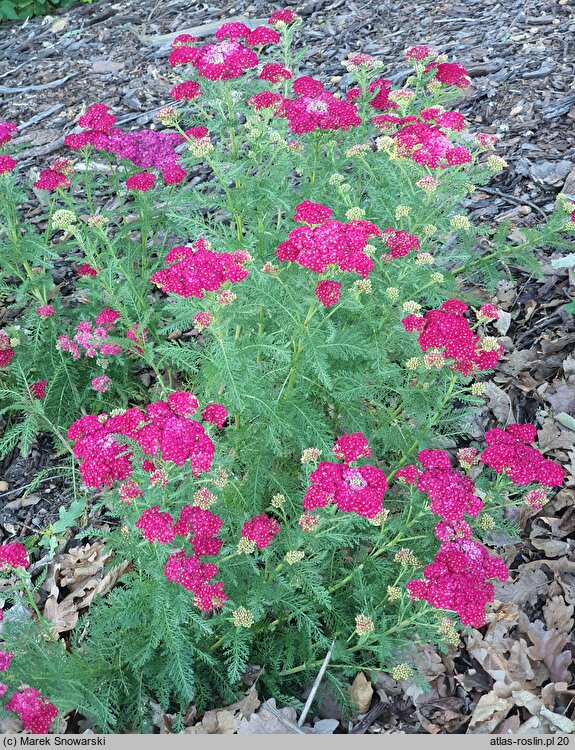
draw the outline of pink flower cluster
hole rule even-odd
[[[267,548],[280,531],[280,526],[277,520],[263,513],[249,520],[244,523],[241,531],[243,537],[255,543],[258,549]]]
[[[316,297],[324,307],[330,307],[336,304],[341,297],[341,289],[342,285],[340,282],[325,280],[318,281],[315,291]]]
[[[24,545],[18,542],[13,542],[0,546],[0,571],[10,568],[22,567],[26,569],[29,565],[29,559]]]
[[[45,398],[46,392],[48,385],[48,380],[41,380],[30,384],[30,391],[33,397],[38,400],[41,400]]]
[[[434,79],[446,86],[454,86],[458,88],[467,88],[471,83],[467,70],[461,65],[457,63],[453,63],[443,62],[445,63],[432,62],[426,66],[424,73],[434,72]]]
[[[384,255],[382,259],[389,260],[393,260],[406,255],[413,250],[420,250],[420,243],[418,237],[403,230],[397,230],[391,227],[382,231],[381,238],[385,245],[389,248],[389,252]]]
[[[483,348],[483,342],[477,334],[473,333],[467,320],[463,315],[470,308],[464,303],[457,300],[450,300],[443,303],[439,309],[428,311],[424,316],[412,314],[403,319],[402,323],[406,331],[419,333],[419,345],[423,352],[433,349],[441,350],[444,358],[453,360],[451,367],[465,376],[469,376],[473,372],[493,369],[504,352],[503,347],[496,343]]]
[[[65,144],[73,150],[78,150],[91,146],[97,150],[115,154],[118,158],[126,160],[143,169],[156,169],[160,171],[166,184],[175,184],[185,179],[186,173],[178,164],[179,157],[174,148],[183,142],[183,138],[179,133],[161,132],[150,130],[134,131],[126,133],[115,127],[116,119],[109,111],[107,105],[95,104],[88,108],[87,113],[79,118],[79,125],[86,129],[79,133],[69,134],[65,139]],[[155,184],[156,176],[148,171],[131,176],[126,182],[128,190],[139,191],[147,191]],[[54,176],[46,175],[45,180],[51,180],[50,184],[57,182]],[[46,183],[45,189],[54,189]]]
[[[370,93],[375,95],[369,102],[371,107],[379,111],[383,111],[397,109],[399,106],[388,97],[392,89],[392,82],[387,79],[377,79],[369,84],[368,89]],[[346,96],[347,101],[354,102],[360,98],[362,89],[358,86],[352,88],[347,91]]]
[[[17,164],[16,160],[10,156],[5,154],[0,156],[0,175],[4,174],[8,174],[12,172],[15,168]]]
[[[381,234],[380,229],[371,222],[363,220],[354,220],[346,224],[330,219],[332,212],[328,207],[305,201],[296,207],[295,221],[305,222],[306,226],[299,227],[291,231],[287,239],[277,247],[276,254],[280,262],[291,261],[320,274],[325,272],[329,266],[337,266],[341,271],[355,272],[366,278],[373,269],[374,263],[364,251],[369,238]]]
[[[291,131],[296,134],[308,133],[317,130],[332,130],[345,131],[362,123],[358,113],[357,107],[348,101],[342,101],[326,90],[321,82],[308,76],[304,76],[295,80],[292,85],[293,90],[296,95],[295,99],[284,99],[281,109],[278,114],[286,117]]]
[[[454,146],[444,129],[454,131],[460,131],[464,128],[465,120],[461,114],[456,112],[443,112],[439,107],[431,107],[420,112],[420,116],[410,115],[403,117],[388,114],[375,116],[372,120],[379,130],[390,133],[395,140],[397,145],[398,153],[405,158],[409,158],[418,163],[433,169],[459,165],[471,162],[471,154],[465,146]]]
[[[423,468],[423,472],[411,465],[399,469],[396,474],[397,479],[408,484],[416,485],[419,490],[426,493],[431,498],[430,511],[442,518],[445,523],[436,525],[436,535],[441,539],[437,532],[444,534],[449,531],[448,526],[453,529],[454,537],[460,537],[462,531],[467,535],[468,524],[459,527],[465,516],[476,517],[484,506],[480,498],[475,495],[475,487],[471,478],[453,469],[448,454],[441,450],[423,450],[418,455],[418,460]]]
[[[424,568],[424,579],[412,579],[407,584],[407,590],[413,600],[425,600],[435,608],[455,611],[459,616],[463,625],[479,627],[485,624],[485,606],[494,599],[494,587],[487,579],[496,578],[504,582],[509,576],[508,570],[502,560],[489,554],[487,550],[475,540],[463,539],[456,542],[443,542],[433,562]]]
[[[122,347],[110,339],[109,335],[115,326],[115,322],[121,314],[110,308],[105,308],[95,319],[94,324],[88,321],[82,321],[78,323],[76,333],[72,340],[66,335],[59,335],[57,342],[57,348],[71,353],[74,360],[80,359],[83,350],[84,356],[91,358],[98,356],[113,356],[122,353]]]
[[[14,712],[18,714],[23,724],[23,729],[33,734],[48,734],[52,720],[58,715],[58,710],[55,705],[42,696],[38,690],[34,688],[26,688],[15,693],[6,704],[6,709]]]
[[[215,33],[222,40],[215,44],[206,44],[200,48],[185,46],[174,49],[169,56],[169,63],[173,66],[185,64],[192,64],[199,76],[209,80],[232,80],[240,77],[248,70],[257,66],[258,58],[255,52],[234,39],[227,39],[221,33],[225,26]],[[242,32],[242,36],[248,36],[252,32],[246,27],[247,32]],[[228,27],[236,24],[227,24]],[[237,39],[237,35],[231,34]]]
[[[190,247],[182,246],[173,248],[165,257],[169,267],[153,274],[150,281],[160,287],[163,291],[187,298],[193,296],[203,299],[205,292],[217,291],[227,282],[236,283],[247,277],[249,272],[243,268],[249,257],[244,251],[226,252],[216,252],[211,249],[205,239],[201,238]]]
[[[202,411],[202,419],[215,425],[221,429],[224,425],[225,422],[228,417],[228,413],[225,407],[220,404],[213,403],[206,405]]]
[[[479,457],[482,462],[499,473],[505,472],[513,483],[519,485],[525,485],[535,482],[547,487],[560,486],[564,480],[564,470],[556,463],[543,457],[541,453],[529,444],[535,441],[537,434],[535,426],[528,424],[512,424],[504,429],[496,428],[488,431],[485,435],[487,447]]]
[[[189,460],[194,477],[210,470],[216,447],[199,422],[189,418],[198,410],[198,402],[194,395],[188,392],[176,392],[170,394],[167,401],[158,401],[148,405],[144,411],[134,407],[118,415],[109,417],[105,414],[84,416],[72,424],[68,430],[68,439],[75,441],[74,454],[81,460],[80,469],[84,483],[92,487],[112,486],[115,481],[123,481],[132,476],[131,453],[126,447],[115,440],[115,436],[123,436],[136,442],[148,458],[142,464],[144,470],[154,472],[157,468],[151,459],[155,457],[182,466]]]
[[[14,351],[11,344],[11,340],[8,334],[4,331],[0,331],[0,367],[6,367],[10,362],[15,355]]]
[[[306,512],[333,502],[342,512],[354,512],[363,517],[373,518],[383,511],[382,501],[388,485],[384,472],[371,465],[352,467],[348,465],[362,458],[368,458],[372,453],[365,437],[360,432],[341,436],[332,448],[333,452],[344,463],[321,462],[310,476],[311,485],[307,489],[303,502],[303,507]]]
[[[196,555],[187,556],[184,550],[170,555],[163,570],[168,581],[180,584],[187,590],[194,593],[194,604],[200,609],[207,612],[213,609],[221,608],[227,599],[222,582],[210,582],[218,572],[218,567],[212,563],[203,563]]]
[[[38,316],[42,318],[47,318],[52,316],[56,313],[56,309],[51,305],[40,305],[36,311]]]
[[[11,122],[4,121],[0,123],[0,146],[4,145],[12,140],[12,135],[18,132],[18,128],[15,124]]]

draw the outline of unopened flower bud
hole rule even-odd
[[[476,397],[484,395],[486,390],[485,383],[481,382],[475,382],[471,384],[471,394]]]
[[[252,554],[256,551],[257,547],[255,542],[246,538],[247,537],[241,537],[239,541],[237,546],[237,550],[238,554]]]
[[[402,205],[398,205],[395,210],[395,216],[396,220],[400,220],[402,218],[408,217],[412,210],[410,206]]]
[[[450,221],[450,225],[453,229],[457,229],[466,231],[470,229],[471,225],[470,221],[466,216],[462,215],[454,215]]]
[[[254,624],[254,620],[253,613],[249,610],[242,606],[232,612],[233,623],[235,627],[239,627],[250,628]]]
[[[301,561],[305,556],[305,552],[301,550],[296,550],[292,551],[288,551],[285,556],[285,560],[288,565],[293,565]]]
[[[421,252],[416,256],[415,260],[415,264],[419,266],[424,266],[433,265],[435,261],[433,257],[430,253],[425,252]]]
[[[406,663],[402,663],[394,667],[391,672],[391,675],[394,680],[400,681],[409,679],[413,675],[413,671],[411,667]]]
[[[285,502],[285,497],[282,493],[278,493],[272,496],[271,503],[272,507],[279,509],[283,507]]]
[[[367,635],[375,631],[375,627],[373,621],[370,617],[362,614],[355,615],[355,632],[358,636],[362,636]]]
[[[75,213],[69,210],[63,209],[56,210],[52,216],[51,224],[53,229],[57,230],[58,229],[68,231],[77,223],[77,217]]]
[[[352,207],[346,211],[346,217],[349,221],[360,220],[364,218],[365,214],[365,210],[360,207]]]

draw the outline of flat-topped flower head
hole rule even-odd
[[[12,542],[0,546],[0,571],[6,570],[8,568],[15,568],[20,567],[27,568],[29,565],[28,555],[24,546],[24,545],[18,542]]]
[[[144,511],[139,519],[136,523],[136,527],[142,531],[142,535],[148,542],[158,541],[162,543],[168,543],[173,541],[175,537],[175,533],[172,516],[169,513],[160,511],[159,506],[155,506]]]
[[[298,20],[302,20],[300,16],[290,9],[281,9],[271,14],[268,20],[268,25],[284,24],[288,25]]]
[[[506,565],[498,558],[492,557],[484,547],[473,539],[458,539],[460,540],[443,542],[433,562],[424,568],[424,579],[413,579],[407,583],[407,590],[413,600],[425,600],[434,608],[455,611],[459,616],[462,624],[478,628],[485,624],[485,605],[494,600],[494,587],[488,580],[495,578],[505,582],[509,575]]]
[[[344,435],[337,440],[332,447],[334,455],[339,459],[347,463],[351,463],[356,461],[360,458],[370,458],[372,450],[369,446],[367,439],[362,433],[353,433]]]
[[[504,472],[513,483],[522,486],[535,482],[546,487],[560,486],[563,482],[565,473],[561,466],[549,459],[545,459],[541,453],[530,445],[536,439],[537,433],[535,426],[528,424],[512,424],[504,429],[496,428],[485,433],[485,440],[488,446],[479,457],[479,460],[500,474]]]
[[[296,206],[296,212],[293,218],[295,222],[308,224],[309,226],[323,224],[332,217],[332,211],[329,207],[306,200]]]
[[[276,519],[275,519],[263,513],[245,522],[242,528],[242,536],[248,540],[254,542],[258,549],[262,549],[270,545],[274,538],[280,531],[280,526]]]
[[[6,704],[6,709],[14,712],[18,714],[23,726],[23,730],[32,734],[48,734],[53,720],[59,713],[55,705],[41,695],[37,689],[33,688],[26,688],[15,693]]]
[[[1,146],[10,141],[13,135],[18,132],[18,128],[13,122],[4,121],[0,123],[0,146]]]
[[[323,280],[318,282],[315,291],[316,297],[324,307],[330,307],[336,304],[341,297],[341,291],[342,283],[334,281]]]
[[[8,174],[12,173],[15,168],[17,164],[16,160],[8,155],[0,155],[0,175],[4,174]]]

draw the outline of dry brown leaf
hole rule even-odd
[[[538,598],[546,591],[549,584],[546,576],[539,566],[534,571],[521,564],[514,579],[504,582],[496,581],[494,585],[496,598],[503,602],[512,602],[520,607],[524,607],[526,603],[535,604]]]
[[[492,733],[509,712],[514,705],[513,699],[509,698],[500,698],[493,690],[487,694],[481,696],[473,713],[469,725],[469,733]]]
[[[258,696],[256,688],[253,685],[246,693],[244,697],[235,703],[225,707],[228,711],[238,712],[239,717],[249,719],[256,710],[260,707],[261,703]]]
[[[529,657],[533,660],[541,660],[547,668],[553,682],[571,682],[571,675],[567,668],[572,662],[571,652],[563,649],[570,637],[555,630],[546,630],[540,621],[533,623],[525,623],[522,627],[529,637],[533,645],[528,650]]]
[[[543,608],[543,612],[548,631],[554,629],[563,634],[570,634],[573,630],[573,616],[575,609],[573,604],[566,604],[565,599],[561,596],[552,596],[546,603]]]
[[[512,680],[516,680],[525,685],[533,680],[535,676],[533,669],[528,657],[528,646],[524,639],[520,638],[512,643],[510,655],[508,661],[508,671]]]
[[[363,714],[369,710],[374,691],[370,681],[365,676],[364,672],[359,672],[356,676],[350,688],[351,696],[353,702],[357,709],[358,713]]]
[[[236,731],[238,721],[232,712],[224,709],[218,710],[207,711],[200,722],[191,727],[184,728],[183,733],[194,734],[232,734]]]
[[[260,710],[253,714],[249,720],[245,719],[240,720],[238,726],[237,734],[293,734],[297,733],[296,729],[297,715],[295,709],[290,707],[288,708],[277,709],[275,699],[270,699],[261,705]],[[281,714],[285,721],[283,721],[268,709],[268,707]]]
[[[493,381],[485,381],[485,394],[488,400],[488,408],[492,411],[498,422],[506,425],[513,414],[511,399],[505,391],[497,386]]]

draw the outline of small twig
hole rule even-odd
[[[298,726],[301,727],[304,723],[307,717],[307,715],[312,704],[318,689],[332,656],[333,647],[335,643],[335,638],[332,642],[311,689],[311,690],[298,721]]]
[[[59,103],[54,105],[48,109],[41,112],[35,115],[27,121],[22,124],[18,124],[18,131],[21,132],[29,127],[38,123],[55,113],[58,112],[66,106],[63,104]]]
[[[527,205],[537,212],[546,220],[547,216],[541,208],[527,199],[522,199],[506,193],[494,188],[490,188],[485,186],[480,186],[477,191],[499,196],[503,199],[516,205]]]
[[[264,707],[265,710],[268,711],[277,718],[280,722],[294,733],[300,734],[304,734],[305,732],[297,726],[291,722],[278,710],[271,706],[266,703]]]
[[[65,84],[69,80],[78,76],[78,72],[69,74],[63,78],[58,80],[52,81],[48,83],[39,85],[33,85],[22,87],[10,87],[0,86],[0,93],[5,94],[20,94],[35,91],[43,91],[47,89],[57,88]]]
[[[40,484],[50,480],[60,478],[57,474],[53,476],[47,477],[40,480],[35,480],[26,485],[19,487],[0,493],[0,498],[4,497],[11,494],[19,492],[35,484]]]

